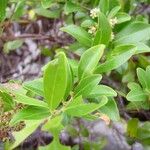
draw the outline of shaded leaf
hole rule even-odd
[[[23,82],[23,87],[28,90],[31,91],[36,94],[40,96],[44,97],[44,91],[43,82],[43,78],[38,78],[40,79],[31,80],[33,81],[28,81],[24,83]]]
[[[49,18],[59,18],[60,14],[60,10],[51,11],[43,8],[41,7],[34,9],[35,13],[39,15],[39,16],[43,16]]]
[[[78,5],[77,4],[70,1],[66,1],[64,8],[64,12],[67,14],[78,11],[82,8],[78,7],[80,6]]]
[[[90,47],[91,45],[91,40],[92,42],[91,38],[91,35],[86,31],[82,28],[75,25],[71,25],[61,28],[62,31],[66,32],[74,37],[77,41],[85,46]]]

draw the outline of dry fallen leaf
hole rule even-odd
[[[107,115],[103,114],[100,114],[100,118],[104,121],[105,121],[105,122],[108,126],[110,123],[110,119]]]
[[[3,84],[4,87],[11,90],[19,90],[21,87],[21,85],[16,83],[7,83]]]

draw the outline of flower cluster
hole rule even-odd
[[[93,34],[95,35],[97,30],[97,25],[92,25],[94,26],[90,26],[88,32],[88,33]]]
[[[98,15],[100,11],[100,9],[99,8],[95,8],[90,11],[90,15],[92,18],[93,19],[97,17],[98,17]]]
[[[113,32],[111,34],[111,40],[114,40],[115,36]]]
[[[113,27],[118,23],[118,21],[117,17],[110,19],[109,22],[112,28]]]

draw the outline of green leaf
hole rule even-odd
[[[15,107],[15,103],[13,101],[12,97],[6,92],[0,90],[0,103],[2,100],[3,105],[4,103],[3,109],[4,107],[4,111],[8,111],[14,108]]]
[[[137,135],[138,123],[138,119],[134,118],[130,120],[129,119],[127,126],[127,132],[130,137],[135,138]]]
[[[147,87],[150,92],[150,66],[147,66],[146,69],[146,74],[147,86]]]
[[[78,64],[79,62],[77,60],[73,59],[68,59],[69,64],[71,67],[73,73],[73,77],[77,77],[78,75]]]
[[[128,101],[146,101],[148,97],[146,93],[146,91],[145,93],[141,87],[139,87],[141,86],[135,83],[129,83],[128,87],[130,88],[130,92],[128,93],[126,97]]]
[[[15,7],[15,9],[13,13],[12,19],[18,20],[16,19],[18,19],[22,16],[24,15],[25,9],[24,8],[25,4],[25,0],[20,0],[22,1],[19,1]]]
[[[83,101],[84,100],[80,99],[77,100],[81,100],[80,104],[79,102],[64,109],[64,112],[68,115],[76,117],[79,117],[84,116],[93,112],[101,107],[107,103],[108,99],[105,97],[106,98],[102,98],[102,99],[99,103],[95,104],[97,103],[83,103]]]
[[[148,121],[144,122],[141,126],[138,127],[137,132],[137,137],[140,142],[145,145],[150,145],[150,122]]]
[[[51,119],[51,118],[43,125],[42,130],[47,131],[53,132],[55,129],[57,132],[61,131],[61,130],[63,127],[61,123],[62,119],[62,116],[57,116],[55,117]]]
[[[99,110],[100,112],[107,115],[111,120],[115,121],[119,121],[120,119],[119,111],[116,103],[114,99],[113,98],[109,98],[107,103],[105,104],[107,105],[102,106]]]
[[[45,7],[45,9],[49,8],[54,1],[55,0],[41,0],[41,3],[44,9]]]
[[[137,48],[136,54],[145,53],[149,52],[147,53],[149,53],[150,51],[150,47],[147,45],[141,42],[136,42],[138,43],[134,43],[134,44]]]
[[[85,78],[84,77],[89,75],[92,74],[99,61],[103,54],[105,46],[103,45],[98,45],[96,46],[95,46],[89,49],[82,54],[79,64],[78,71],[78,75],[79,79]]]
[[[93,45],[104,44],[106,45],[110,42],[111,38],[111,34],[112,30],[111,32],[111,27],[109,22],[105,15],[102,13],[99,14],[98,23],[98,29],[93,42]]]
[[[60,10],[55,10],[53,11],[45,9],[41,7],[34,9],[35,13],[39,15],[39,16],[43,16],[47,18],[59,18],[60,14]]]
[[[108,14],[107,13],[109,10],[109,0],[100,0],[100,3],[99,4],[101,12],[103,12],[104,14]]]
[[[67,14],[78,11],[82,8],[78,7],[80,6],[78,5],[77,4],[70,1],[67,1],[65,4],[64,8],[64,12]]]
[[[62,145],[59,140],[58,140],[54,138],[53,140],[49,145],[45,146],[39,148],[39,150],[70,150],[72,149],[68,146]]]
[[[1,0],[0,9],[0,22],[4,20],[6,16],[6,9],[8,0]]]
[[[48,108],[48,107],[47,103],[44,102],[40,100],[32,98],[22,94],[17,93],[13,93],[15,97],[14,96],[13,100],[19,103],[21,103],[27,105],[35,106],[44,107]]]
[[[128,12],[131,11],[133,9],[135,9],[135,6],[133,5],[135,2],[136,1],[128,0],[119,0],[121,6],[123,11],[130,13]],[[137,0],[137,2],[138,2],[138,1]],[[132,7],[133,7],[133,8],[132,9]]]
[[[61,122],[62,122],[62,116],[58,116],[56,117],[48,120],[48,121],[43,127],[42,129],[46,131],[48,131],[52,133],[54,138],[52,142],[52,144],[51,142],[48,146],[42,147],[40,147],[40,150],[51,150],[49,149],[56,150],[60,150],[58,149],[65,150],[71,150],[70,148],[65,146],[61,144],[60,143],[59,137],[60,133],[63,128],[63,126]]]
[[[90,47],[91,45],[91,43],[92,39],[90,34],[82,28],[75,25],[71,25],[61,28],[61,32],[62,31],[66,32],[71,35],[80,43],[87,47]]]
[[[117,13],[116,18],[117,16],[117,22],[118,24],[131,20],[131,16],[126,13],[122,12],[118,12],[120,13]]]
[[[142,68],[146,68],[149,64],[150,66],[150,60],[146,58],[148,57],[144,55],[138,55],[138,60],[139,64]]]
[[[117,6],[120,6],[120,4],[119,0],[109,0],[110,2],[109,7],[110,5],[110,10]]]
[[[39,121],[36,120],[32,121],[34,120],[30,121],[25,121],[26,126],[20,131],[18,132],[14,132],[12,133],[15,140],[15,142],[11,145],[10,150],[14,149],[15,148],[20,144],[22,143],[20,142],[22,142],[31,134],[32,134],[43,121],[44,120],[37,120]]]
[[[94,88],[93,89],[91,93],[88,93],[90,94],[86,97],[91,98],[98,98],[102,96],[112,97],[117,96],[117,93],[111,88],[105,85],[99,85]]]
[[[73,80],[74,80],[73,76],[73,72],[71,67],[67,59],[67,84],[66,91],[64,97],[64,99],[66,99],[70,93],[71,89],[72,91],[73,85]]]
[[[8,53],[12,50],[14,50],[21,47],[23,43],[23,41],[21,40],[13,40],[15,41],[10,41],[5,43],[4,46],[4,52],[7,53]]]
[[[87,19],[89,20],[85,20],[81,23],[81,27],[85,28],[89,28],[89,27],[94,25],[96,23],[91,19]]]
[[[47,103],[51,109],[53,109],[57,108],[60,103],[63,99],[66,91],[67,85],[67,69],[68,65],[67,63],[67,59],[64,53],[62,52],[60,52],[55,60],[51,61],[47,66],[44,72],[44,92]]]
[[[146,69],[146,71],[140,68],[137,68],[137,73],[138,79],[144,90],[149,93],[150,91],[150,66],[147,66]]]
[[[33,106],[29,106],[25,108],[16,113],[11,120],[10,125],[13,125],[21,121],[30,120],[40,120],[45,118],[49,116],[50,116],[50,110],[48,108],[38,107]]]
[[[134,43],[146,41],[150,39],[150,25],[142,22],[136,22],[132,23],[127,26],[116,35],[116,38],[115,45],[118,45],[127,43],[134,44]]]
[[[79,95],[83,95],[81,96],[86,97],[93,89],[100,81],[102,77],[103,76],[99,75],[95,74],[96,75],[93,75],[83,78],[75,88],[74,90],[75,96],[76,97],[78,97]]]
[[[122,45],[117,47],[113,50],[115,51],[112,51],[111,55],[108,60],[107,60],[102,64],[97,67],[95,71],[95,73],[101,73],[110,71],[119,67],[127,61],[132,57],[133,54],[134,56],[136,49],[136,47],[132,45]]]
[[[146,71],[142,70],[144,69],[138,68],[137,69],[137,73],[138,79],[140,83],[144,89],[149,87],[148,86],[147,83],[148,85],[147,81],[147,78]]]
[[[44,97],[44,91],[43,82],[43,78],[38,78],[40,79],[31,80],[33,81],[28,81],[24,83],[23,82],[23,87],[28,90],[31,91],[36,94],[40,96]]]
[[[135,111],[140,110],[149,110],[150,109],[150,105],[148,101],[133,101],[129,102],[129,103],[126,108],[128,109],[126,110],[137,110]]]
[[[136,89],[141,90],[142,89],[140,85],[134,82],[130,82],[128,85],[128,87],[131,91],[131,89]]]
[[[117,6],[115,7],[110,11],[108,15],[108,19],[110,19],[114,17],[115,17],[115,16],[119,11],[121,8],[120,6]]]
[[[71,100],[71,102],[66,106],[69,107],[76,106],[83,103],[83,101],[82,96],[79,96],[75,98]]]

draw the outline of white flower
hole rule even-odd
[[[137,3],[133,3],[133,6],[136,7],[137,7]]]
[[[92,26],[90,27],[89,28],[88,33],[93,34],[95,34],[97,29],[96,26]]]
[[[99,8],[95,8],[90,11],[90,15],[93,19],[97,17],[98,17],[98,15],[100,11],[100,9]]]
[[[115,36],[113,32],[111,34],[111,40],[114,40]]]
[[[109,22],[112,28],[113,27],[118,23],[118,21],[117,17],[110,19]]]

